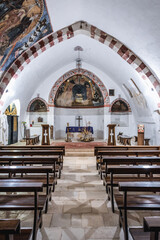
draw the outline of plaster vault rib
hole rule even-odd
[[[3,77],[1,81],[0,88],[0,97],[1,97],[5,89],[13,77],[15,80],[19,75],[32,60],[51,47],[52,47],[61,42],[71,38],[79,34],[85,35],[98,41],[103,44],[104,44],[115,52],[121,57],[137,71],[141,78],[146,81],[148,78],[156,90],[159,97],[160,97],[160,83],[156,77],[152,73],[148,66],[145,65],[142,60],[138,57],[129,49],[125,45],[115,38],[94,26],[91,25],[83,21],[79,21],[58,31],[50,34],[39,41],[23,53],[17,58],[6,72]]]

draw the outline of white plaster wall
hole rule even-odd
[[[104,138],[103,134],[104,130],[104,108],[80,109],[76,109],[58,108],[54,108],[54,112],[55,130],[55,139],[65,139],[66,137],[66,132],[65,134],[66,128],[68,122],[70,126],[76,126],[76,120],[75,120],[77,116],[78,115],[82,116],[83,120],[82,126],[86,126],[86,123],[90,121],[90,126],[94,127],[93,128],[94,133],[93,136],[96,139],[102,139]]]

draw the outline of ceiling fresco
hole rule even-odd
[[[46,6],[45,0],[0,0],[0,77],[4,71],[8,69],[15,59],[23,52],[30,47],[39,40],[53,31],[52,28]]]

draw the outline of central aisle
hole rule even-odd
[[[64,167],[62,172],[62,176],[60,180],[58,178],[58,184],[56,185],[56,189],[52,196],[52,204],[49,208],[48,214],[44,215],[44,219],[42,232],[42,236],[43,240],[75,240],[98,239],[119,239],[120,234],[118,224],[118,213],[112,214],[110,207],[110,203],[106,202],[107,196],[105,192],[105,188],[102,183],[98,175],[96,170],[95,157],[93,157],[93,151],[84,153],[82,149],[81,157],[73,157],[74,153],[65,155],[73,155],[64,158]],[[77,153],[74,154],[77,156]]]

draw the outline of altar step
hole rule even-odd
[[[94,155],[94,150],[92,149],[80,148],[82,149],[78,148],[76,150],[76,148],[74,149],[66,149],[65,154],[65,156],[70,157],[93,157]]]

